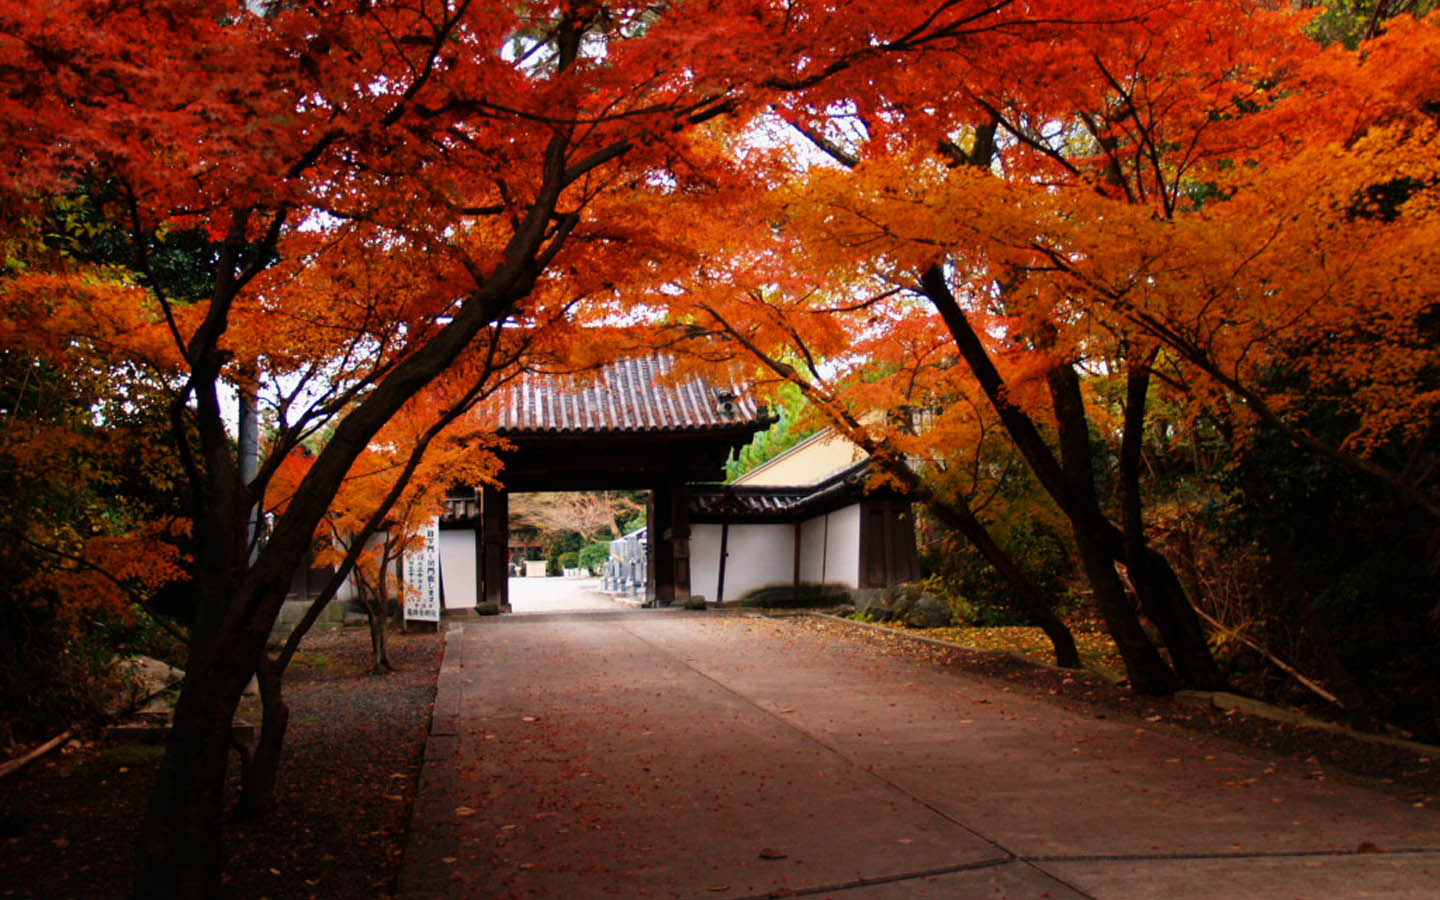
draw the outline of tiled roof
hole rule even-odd
[[[777,516],[782,517],[797,507],[808,497],[809,489],[753,488],[735,487],[730,490],[692,487],[688,497],[691,516],[715,518],[728,517],[734,519]]]
[[[870,464],[868,459],[855,464],[817,484],[793,487],[738,485],[691,485],[688,492],[690,518],[701,521],[791,521],[858,500],[866,494],[870,473]]]
[[[501,434],[538,433],[668,432],[733,429],[738,426],[763,426],[769,423],[768,412],[733,386],[715,387],[700,378],[677,383],[665,377],[673,370],[673,361],[667,356],[620,360],[602,367],[598,372],[560,375],[527,374],[498,396],[498,430]]]

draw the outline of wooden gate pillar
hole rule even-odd
[[[666,606],[673,602],[673,555],[666,537],[670,529],[669,517],[670,505],[666,488],[658,485],[651,491],[648,511],[647,534],[647,557],[649,600],[658,606]]]
[[[481,491],[481,526],[478,531],[476,549],[477,596],[476,611],[481,614],[495,614],[511,611],[508,594],[509,558],[508,493],[486,484]]]
[[[651,497],[649,528],[651,562],[655,588],[655,601],[658,606],[668,606],[687,600],[690,595],[690,532],[686,488],[682,481],[670,481],[653,489]]]
[[[672,515],[672,550],[674,562],[674,588],[672,600],[683,605],[691,596],[690,540],[691,532],[688,514],[688,492],[684,482],[676,482],[671,489]]]

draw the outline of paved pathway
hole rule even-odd
[[[513,614],[524,614],[593,611],[617,611],[633,607],[613,600],[600,592],[601,580],[597,578],[578,579],[558,577],[511,577],[507,585]]]
[[[471,621],[450,632],[401,892],[403,898],[570,898],[831,896],[845,900],[925,897],[1296,898],[1440,896],[1440,814],[1388,792],[1308,768],[1242,755],[1225,745],[1111,714],[1073,712],[916,660],[883,655],[862,644],[824,638],[782,621],[657,610],[565,616],[517,616]]]

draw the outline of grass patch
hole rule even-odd
[[[153,743],[146,741],[125,741],[105,747],[92,757],[78,764],[74,771],[77,776],[96,781],[109,778],[122,769],[133,769],[150,768],[159,764],[165,752],[164,740],[158,739]]]
[[[295,653],[292,663],[301,668],[328,670],[338,670],[341,666],[336,660],[320,652],[302,650]]]

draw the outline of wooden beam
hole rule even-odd
[[[899,564],[897,568],[899,580],[904,582],[917,581],[921,578],[913,506],[909,500],[901,500],[897,502],[899,510],[896,520],[895,540],[896,554]]]
[[[721,536],[719,552],[717,584],[715,598],[715,606],[724,606],[724,588],[728,551],[728,540],[730,524],[728,517],[722,522],[721,531]]]

